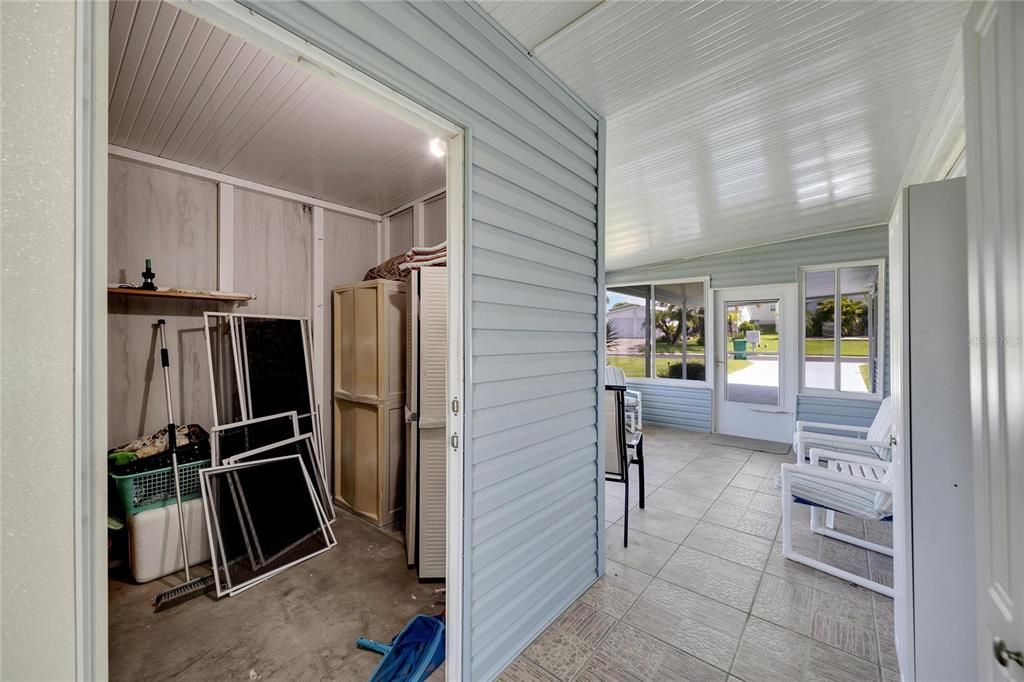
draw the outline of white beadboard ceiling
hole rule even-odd
[[[385,212],[444,186],[445,163],[428,152],[430,136],[337,87],[324,78],[285,61],[168,4],[154,0],[119,0],[111,3],[109,77],[109,140],[112,144],[375,213]]]
[[[558,77],[607,120],[606,267],[613,270],[887,221],[894,197],[965,14],[965,2],[582,2],[482,1],[484,8]]]

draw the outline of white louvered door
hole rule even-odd
[[[418,570],[420,579],[444,579],[446,566],[446,462],[447,376],[448,276],[446,267],[431,267],[420,270],[418,389],[419,399],[418,446],[418,492],[417,496],[419,529],[418,548]]]
[[[417,563],[417,501],[418,485],[417,481],[418,469],[418,420],[419,380],[419,271],[412,271],[408,285],[406,321],[406,379],[405,402],[406,441],[405,512],[406,516],[405,527],[407,562],[411,567]]]

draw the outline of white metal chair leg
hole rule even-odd
[[[795,551],[792,545],[792,530],[791,525],[793,501],[790,482],[788,476],[783,476],[782,495],[783,554],[786,559],[794,561],[839,578],[866,588],[894,599],[894,592],[893,588],[830,565]],[[854,538],[849,539],[857,541],[851,544],[879,546]],[[819,509],[812,507],[812,525]],[[828,531],[829,536],[842,535],[831,529],[823,528]],[[891,556],[893,550],[886,548],[882,548]]]
[[[815,533],[882,554],[892,557],[894,553],[892,548],[874,543],[851,535],[834,530],[834,518],[835,512],[831,510],[825,510],[825,524],[821,524],[821,509],[812,506],[810,516],[810,529]]]

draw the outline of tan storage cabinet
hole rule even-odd
[[[380,526],[390,525],[404,506],[404,412],[406,287],[404,283],[385,280],[373,280],[334,288],[332,297],[334,404],[334,494],[336,502]]]

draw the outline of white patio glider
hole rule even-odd
[[[826,448],[838,452],[848,452],[869,457],[873,455],[879,459],[889,461],[892,447],[890,437],[894,424],[894,418],[891,397],[886,397],[881,402],[870,427],[861,427],[819,422],[797,421],[793,444],[797,464],[806,462],[809,456],[807,450],[812,447]]]
[[[783,555],[787,558],[890,597],[895,595],[891,587],[807,556],[794,549],[792,539],[792,511],[794,502],[811,506],[811,530],[815,533],[893,557],[893,549],[834,530],[834,513],[839,512],[864,519],[891,521],[893,505],[893,481],[898,462],[882,461],[891,459],[892,447],[880,445],[886,454],[874,453],[875,446],[865,443],[867,451],[873,453],[867,456],[810,448],[809,461],[782,465],[781,480],[783,540]],[[825,523],[820,519],[825,511]]]

